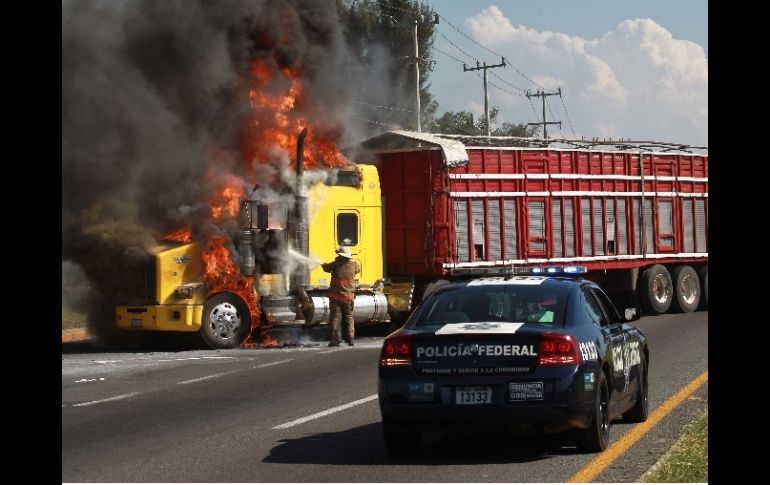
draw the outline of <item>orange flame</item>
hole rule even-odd
[[[347,161],[340,151],[331,135],[315,128],[312,122],[297,112],[304,104],[300,70],[285,68],[273,73],[270,67],[262,60],[256,60],[251,67],[254,88],[249,91],[250,105],[255,114],[246,155],[248,160],[259,159],[266,149],[276,146],[288,152],[293,159],[296,149],[296,136],[305,126],[310,128],[305,144],[305,164],[307,168],[320,167],[334,167],[348,165]]]
[[[254,282],[253,278],[241,275],[239,269],[234,263],[226,246],[227,238],[220,235],[214,235],[209,238],[207,246],[202,252],[205,268],[204,277],[208,290],[207,298],[215,294],[223,292],[230,292],[240,297],[246,304],[250,313],[251,325],[251,331],[249,336],[242,346],[249,347],[257,345],[252,339],[255,329],[260,326],[260,315],[258,303],[258,296],[254,288]]]
[[[238,213],[240,202],[244,195],[245,191],[240,180],[233,176],[226,176],[222,182],[223,186],[218,193],[214,195],[210,202],[211,208],[211,217],[217,222],[226,217],[236,217]]]
[[[169,233],[162,237],[161,238],[162,241],[168,241],[180,243],[188,243],[192,242],[192,235],[190,229],[180,228]]]

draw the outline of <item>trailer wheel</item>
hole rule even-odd
[[[672,274],[672,279],[674,283],[674,299],[672,303],[672,308],[676,311],[682,313],[688,313],[693,311],[698,307],[701,297],[701,286],[699,280],[698,275],[692,267],[688,265],[676,266]]]
[[[641,273],[638,288],[640,299],[643,307],[648,314],[656,314],[665,313],[671,305],[673,298],[673,286],[671,276],[666,268],[661,265],[657,264],[647,268]]]
[[[704,264],[698,271],[698,276],[701,288],[701,296],[698,308],[700,310],[708,310],[708,266]]]
[[[200,332],[203,339],[208,345],[215,349],[224,349],[235,348],[241,345],[249,335],[251,326],[251,316],[245,303],[236,295],[226,292],[217,294],[207,300],[204,305]]]

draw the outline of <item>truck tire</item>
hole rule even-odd
[[[580,450],[587,452],[599,452],[603,451],[607,448],[609,440],[610,416],[609,411],[610,396],[606,377],[604,373],[600,371],[594,407],[594,413],[588,428],[577,431],[577,445]]]
[[[638,288],[639,295],[641,302],[643,308],[647,314],[659,314],[664,313],[670,308],[673,298],[674,290],[671,277],[667,269],[661,265],[657,264],[647,268],[641,273]]]
[[[231,293],[223,292],[213,296],[206,301],[203,308],[202,323],[200,331],[201,336],[208,345],[215,349],[227,349],[239,347],[247,338],[251,329],[251,318],[248,308],[241,298]]]
[[[693,311],[698,307],[701,297],[701,287],[698,275],[692,267],[688,265],[680,265],[675,268],[671,275],[674,285],[674,298],[672,304],[672,308],[675,312],[682,313],[688,313]]]
[[[708,265],[703,265],[698,271],[698,276],[701,288],[701,295],[700,302],[698,308],[700,310],[708,310]]]

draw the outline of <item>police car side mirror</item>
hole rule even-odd
[[[626,308],[625,311],[625,320],[628,322],[632,322],[640,319],[640,313],[638,309],[636,308]]]

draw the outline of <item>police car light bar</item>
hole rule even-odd
[[[516,268],[515,274],[520,275],[579,275],[587,273],[587,268],[584,266],[551,266],[549,267],[521,268]]]

